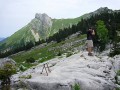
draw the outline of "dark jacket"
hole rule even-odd
[[[92,32],[93,31],[89,30],[87,32],[87,40],[92,40],[93,37]]]

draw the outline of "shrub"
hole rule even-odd
[[[25,69],[27,68],[22,65],[20,65],[19,69],[22,71],[27,70]]]
[[[63,54],[60,52],[58,52],[57,56],[61,56]]]
[[[116,55],[119,55],[120,53],[120,29],[117,30],[113,32],[115,33],[115,34],[112,41],[111,40],[112,45],[113,43],[112,52],[110,52],[110,56],[112,57]]]
[[[12,75],[16,73],[16,69],[15,65],[13,65],[9,63],[5,64],[1,69],[0,67],[0,80],[3,82],[0,84],[4,84],[2,85],[6,84],[10,84],[10,79],[11,75]]]
[[[115,77],[116,82],[115,83],[119,85],[120,85],[120,83],[118,79],[118,76],[120,76],[120,70],[118,70]],[[119,89],[118,88],[118,90],[119,90]]]
[[[79,84],[75,84],[73,87],[73,90],[80,90],[80,85]]]
[[[25,62],[30,63],[34,63],[35,61],[36,60],[32,57],[29,58],[25,60],[27,61]]]
[[[67,57],[71,56],[73,54],[70,52],[68,52],[66,56]]]
[[[22,76],[18,78],[20,78],[29,79],[33,77],[30,75],[26,75],[28,76]]]
[[[109,56],[112,57],[116,55],[119,55],[120,53],[120,48],[116,49],[111,52],[110,52]]]
[[[120,88],[116,88],[116,90],[120,90]]]
[[[108,29],[107,29],[105,24],[104,21],[100,20],[99,20],[95,23],[97,24],[96,27],[97,35],[99,39],[100,43],[99,41],[99,46],[101,47],[98,48],[100,52],[104,50],[105,50],[106,45],[108,41]]]
[[[120,70],[118,70],[117,73],[118,76],[120,76]]]

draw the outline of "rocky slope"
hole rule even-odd
[[[92,57],[87,55],[87,52],[84,51],[77,54],[71,56],[67,58],[66,57],[62,58],[55,58],[47,62],[46,62],[43,63],[31,68],[28,70],[22,73],[17,73],[19,74],[14,75],[12,79],[14,83],[13,87],[18,89],[19,88],[30,90],[72,90],[72,89],[75,84],[76,83],[80,85],[80,90],[115,90],[116,87],[119,87],[119,85],[115,84],[116,80],[115,79],[116,73],[120,68],[120,55],[116,56],[113,58],[108,57],[106,52],[99,55],[96,55]],[[43,66],[44,63],[48,63],[48,64],[50,68],[51,72],[50,71],[47,77],[47,75],[45,71],[45,69],[41,75],[41,73]],[[26,79],[24,78],[28,76],[30,75],[33,77],[29,79]]]

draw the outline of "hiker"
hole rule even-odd
[[[93,46],[93,42],[92,38],[94,34],[95,36],[95,32],[91,27],[89,30],[88,28],[87,35],[87,46],[88,56],[93,56],[92,51]]]

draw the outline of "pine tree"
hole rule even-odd
[[[103,51],[104,50],[106,45],[108,42],[108,30],[105,25],[103,21],[101,20],[100,20],[96,22],[97,26],[96,28],[98,37],[99,38],[100,46],[100,51]]]
[[[114,56],[120,54],[120,29],[118,29],[118,31],[117,29],[114,37],[114,40],[112,44],[113,44],[112,52],[110,52],[110,56]]]

